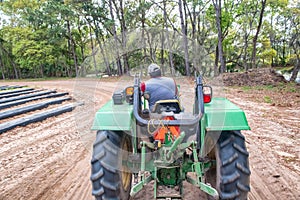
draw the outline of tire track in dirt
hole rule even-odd
[[[1,166],[0,174],[4,174],[3,170],[12,175],[11,177],[1,177],[1,182],[8,183],[1,189],[8,191],[9,197],[13,197],[15,195],[16,199],[19,194],[14,192],[15,187],[23,186],[25,188],[32,189],[26,185],[27,183],[32,182],[32,178],[38,176],[39,178],[43,177],[48,178],[47,172],[54,174],[54,172],[60,175],[61,170],[56,167],[65,165],[63,161],[64,157],[70,154],[69,150],[76,151],[78,149],[77,145],[81,143],[76,142],[76,135],[66,134],[60,130],[63,129],[72,130],[72,124],[68,123],[61,123],[58,125],[56,124],[59,122],[51,123],[52,127],[57,126],[48,130],[42,131],[49,134],[45,137],[38,140],[33,140],[37,142],[32,142],[28,140],[29,144],[22,140],[21,143],[18,141],[19,146],[15,150],[14,148],[7,152],[7,154],[1,162],[2,168]],[[39,136],[40,131],[34,130],[32,131]],[[36,135],[32,134],[30,138],[36,138]],[[42,191],[43,185],[38,187]],[[22,130],[26,132],[26,127]],[[6,162],[2,161],[6,158]],[[9,135],[9,132],[5,133]],[[24,196],[27,194],[21,194]],[[65,118],[68,120],[70,118]]]
[[[69,115],[62,115],[58,117],[56,117],[54,122],[47,122],[53,120],[53,117],[51,120],[47,120],[43,122],[39,122],[38,124],[40,125],[44,123],[47,125],[45,126],[38,126],[32,130],[32,126],[30,124],[27,128],[28,131],[24,131],[24,127],[19,127],[14,130],[8,134],[4,133],[2,137],[6,137],[6,143],[1,143],[0,141],[1,148],[0,157],[4,157],[8,150],[9,151],[15,152],[19,152],[23,149],[29,146],[33,146],[36,143],[38,143],[51,138],[56,137],[59,133],[60,132],[56,132],[56,134],[49,134],[49,130],[47,130],[47,129],[56,124],[58,124],[62,121],[68,120],[73,116]],[[22,145],[17,144],[19,143],[14,143],[11,141],[16,141],[20,139],[22,139],[23,144],[27,143],[26,144],[26,146]],[[17,134],[17,132],[19,132],[22,134]],[[41,134],[36,134],[38,132]]]
[[[50,199],[93,199],[91,192],[91,186],[89,180],[90,168],[87,168],[87,163],[89,163],[87,155],[88,154],[84,149],[81,156],[75,161],[75,165],[70,165],[63,175],[58,178],[44,194],[38,198],[40,200],[52,198]]]

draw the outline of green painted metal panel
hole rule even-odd
[[[225,98],[213,98],[212,102],[208,104],[205,104],[205,114],[203,120],[205,126],[207,131],[235,130],[250,130],[245,114],[240,108]],[[95,116],[95,118],[93,123],[92,130],[119,130],[128,131],[132,130],[132,124],[134,124],[133,115],[133,106],[126,103],[119,105],[114,105],[112,100],[107,102],[103,107],[99,109]]]
[[[205,117],[204,121],[206,122],[206,130],[209,131],[233,130],[250,130],[245,114],[240,108],[225,98],[213,98],[212,102],[208,104],[205,104]]]
[[[120,105],[114,105],[112,100],[108,102],[96,112],[95,118],[93,123],[92,130],[112,130],[119,131],[117,130],[130,131],[132,128],[132,116],[133,106],[126,103],[124,103]]]

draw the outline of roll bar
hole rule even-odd
[[[199,111],[202,113],[204,113],[204,104],[203,85],[202,78],[203,77],[200,76],[196,77],[196,91],[195,104],[197,104],[196,111],[194,112],[199,113]]]
[[[162,122],[165,125],[176,126],[185,125],[189,126],[198,124],[203,115],[204,111],[203,92],[203,86],[201,77],[199,75],[196,80],[196,93],[195,102],[197,105],[195,109],[195,114],[194,118],[190,119],[171,120],[167,120],[151,119],[151,125],[152,124],[156,126],[161,125]],[[133,108],[133,112],[134,116],[138,122],[142,125],[148,125],[150,121],[150,120],[144,119],[139,115],[139,110],[141,109],[140,86],[140,78],[136,76],[134,82],[134,87]]]

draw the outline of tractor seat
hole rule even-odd
[[[163,112],[172,112],[176,114],[180,113],[183,110],[180,104],[179,100],[175,99],[170,99],[166,100],[160,100],[155,103],[154,108],[152,112],[160,114]]]

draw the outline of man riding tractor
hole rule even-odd
[[[148,99],[150,111],[152,112],[154,108],[154,106],[157,101],[162,100],[177,99],[178,97],[178,91],[176,83],[174,79],[166,77],[162,77],[161,75],[161,71],[160,67],[156,64],[153,63],[148,66],[148,73],[150,76],[152,78],[147,81],[141,83],[141,90],[144,94],[148,94],[149,95],[149,99]]]
[[[139,76],[135,76],[133,86],[126,87],[122,92],[118,91],[113,94],[112,99],[97,111],[92,129],[98,131],[93,148],[93,154],[91,162],[91,179],[93,187],[92,193],[96,199],[129,199],[139,193],[148,183],[153,182],[153,194],[144,198],[149,199],[184,199],[186,194],[183,185],[184,181],[196,186],[212,198],[228,199],[232,200],[241,199],[246,199],[250,190],[250,172],[248,159],[249,155],[246,148],[245,139],[240,130],[250,130],[245,114],[242,110],[227,99],[218,97],[212,98],[212,88],[203,84],[201,75],[195,78],[194,99],[188,99],[193,108],[192,112],[185,112],[180,105],[176,83],[172,78],[161,77],[160,67],[152,63],[148,68],[148,72],[151,78],[142,84]],[[195,198],[200,199],[196,193]],[[169,189],[164,192],[164,188]],[[147,106],[148,99],[149,110]]]

